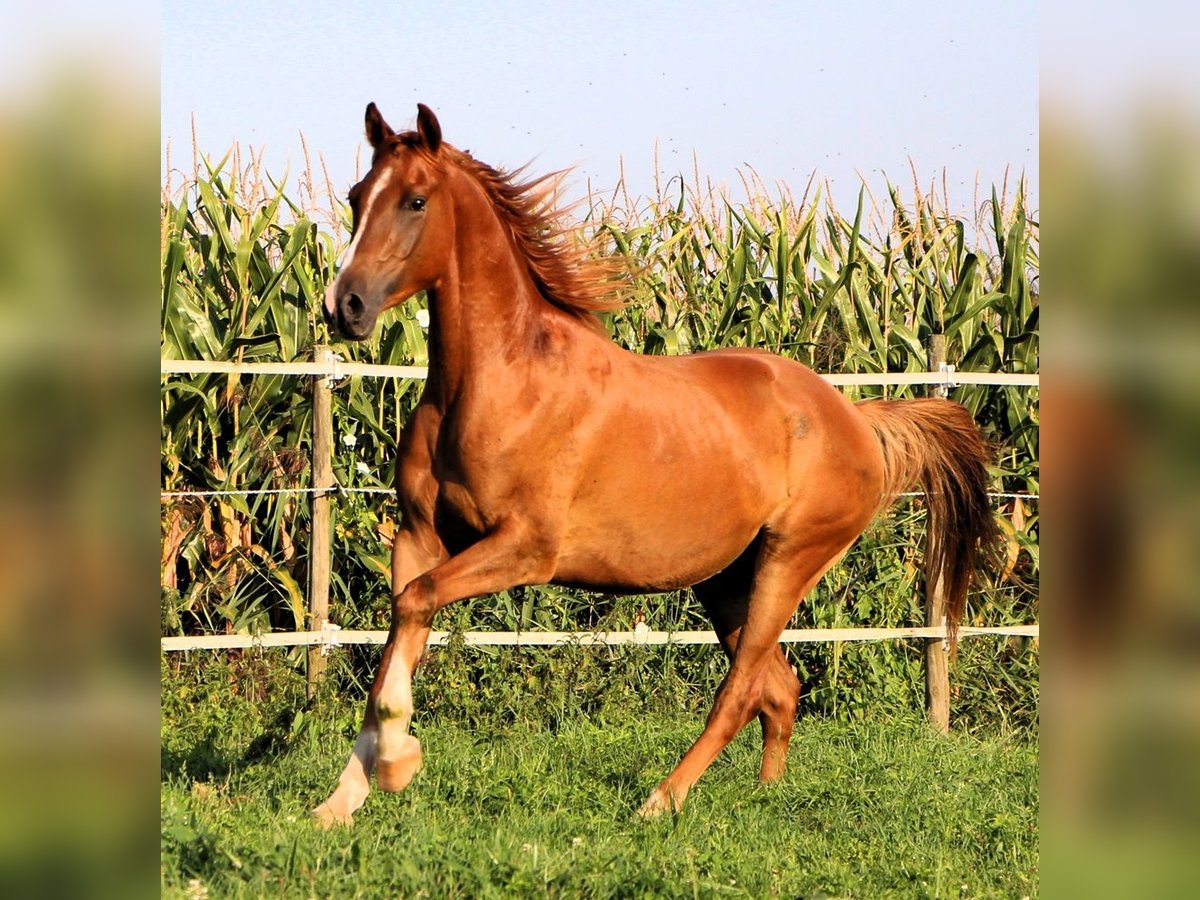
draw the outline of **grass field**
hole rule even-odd
[[[419,717],[415,729],[425,743],[425,769],[402,795],[372,794],[352,828],[323,832],[310,823],[308,812],[332,787],[348,753],[362,698],[326,695],[308,712],[293,681],[252,696],[222,663],[180,679],[163,666],[161,877],[164,897],[450,897],[539,896],[1022,897],[1038,895],[1038,754],[1035,734],[935,736],[917,714],[880,710],[856,723],[809,716],[797,724],[786,779],[769,787],[757,785],[758,735],[754,724],[713,765],[678,816],[643,822],[633,812],[697,734],[703,718],[670,710],[606,707],[593,715],[486,722]]]

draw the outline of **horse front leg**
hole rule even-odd
[[[428,641],[430,629],[427,619],[417,611],[402,608],[396,597],[393,602],[393,624],[389,642],[393,650],[380,670],[368,701],[368,720],[373,714],[377,736],[375,771],[376,784],[382,791],[395,792],[404,790],[421,767],[422,752],[419,740],[409,732],[414,710],[412,691],[412,676]]]
[[[391,791],[404,789],[421,765],[421,744],[408,731],[413,712],[411,686],[412,673],[429,636],[434,613],[451,602],[524,584],[544,583],[552,578],[557,559],[557,543],[532,529],[524,522],[512,520],[500,524],[474,545],[408,581],[404,589],[393,597],[393,623],[378,675],[369,696],[364,724],[350,761],[333,795],[313,812],[325,824],[352,822],[352,813],[361,806],[369,791],[369,776],[373,768],[379,788]]]
[[[420,533],[409,530],[398,531],[393,544],[392,567],[393,602],[391,627],[376,677],[369,693],[363,722],[349,760],[332,794],[312,812],[323,825],[351,824],[353,815],[369,795],[371,774],[375,769],[380,787],[385,790],[400,790],[420,767],[421,754],[419,742],[407,733],[413,711],[411,687],[412,673],[428,638],[429,628],[413,627],[413,617],[404,613],[397,602],[410,582],[445,559],[447,554],[431,529]]]

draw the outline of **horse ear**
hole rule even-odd
[[[441,128],[436,116],[431,109],[422,103],[418,103],[417,130],[426,146],[431,152],[436,152],[441,144],[442,138]]]
[[[366,108],[365,120],[367,137],[372,147],[378,149],[384,141],[394,135],[394,131],[381,116],[375,104],[371,101]]]

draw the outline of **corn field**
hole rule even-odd
[[[945,334],[947,362],[966,372],[1036,373],[1039,353],[1038,228],[1021,185],[1001,185],[967,217],[954,214],[932,189],[890,187],[882,201],[864,190],[850,215],[836,209],[819,186],[799,198],[749,180],[744,202],[675,178],[649,200],[591,198],[579,228],[629,263],[630,303],[604,320],[615,341],[639,353],[674,354],[726,346],[759,347],[800,360],[821,372],[918,372],[929,370],[926,343],[931,334]],[[231,494],[210,498],[164,496],[173,492],[306,488],[311,472],[311,378],[222,375],[164,376],[161,385],[161,626],[163,635],[305,629],[309,497],[303,493]],[[314,344],[329,344],[348,361],[422,365],[428,361],[420,297],[385,315],[373,339],[360,344],[333,342],[320,316],[321,298],[348,235],[348,210],[307,172],[292,197],[234,151],[217,163],[204,162],[182,187],[164,184],[161,208],[161,354],[164,358],[260,361],[310,359]],[[881,517],[800,608],[794,626],[909,625],[921,622],[921,501],[909,499]],[[621,598],[536,586],[452,605],[435,626],[451,630],[628,628],[638,620],[666,630],[708,627],[688,592]],[[337,494],[331,619],[346,628],[384,628],[389,611],[389,541],[396,527],[396,503],[384,493]],[[399,432],[423,385],[415,381],[350,377],[334,390],[335,476],[342,487],[388,488],[392,483]],[[857,699],[891,693],[910,699],[920,692],[920,646],[897,644],[852,654],[840,645],[792,648],[793,659],[813,689],[804,702],[823,710],[851,712]],[[951,395],[967,405],[996,448],[994,491],[1019,495],[1039,493],[1037,389],[961,386]],[[1006,496],[995,503],[1008,542],[1004,567],[970,602],[966,624],[997,625],[1037,621],[1039,517],[1036,500]],[[1008,715],[1036,722],[1037,645],[1013,639],[979,648],[964,645],[960,702],[984,720]],[[914,395],[920,388],[847,388],[850,397]],[[1006,696],[1009,712],[997,713],[986,697]],[[712,668],[712,657],[697,650],[694,665]],[[302,650],[287,659],[300,666]]]

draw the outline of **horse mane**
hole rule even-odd
[[[620,259],[604,254],[597,238],[585,239],[571,220],[571,214],[579,203],[560,206],[563,183],[570,169],[525,179],[527,166],[508,171],[494,168],[477,160],[469,154],[443,142],[431,159],[437,164],[448,162],[472,177],[484,191],[512,238],[517,250],[525,260],[534,283],[545,300],[591,325],[597,324],[595,313],[617,310],[626,305],[627,267]],[[395,140],[425,151],[424,143],[415,131],[395,135]]]

